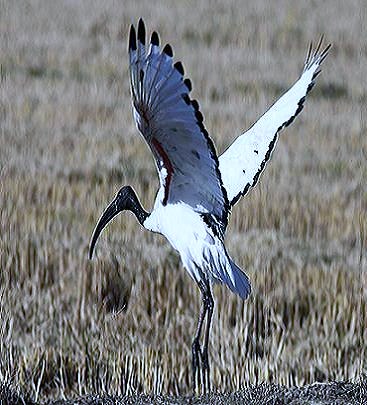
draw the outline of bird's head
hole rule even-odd
[[[102,214],[93,232],[90,244],[89,253],[89,258],[91,259],[93,255],[94,248],[100,234],[110,221],[115,217],[121,212],[125,210],[129,210],[133,212],[136,216],[140,223],[142,224],[149,214],[142,208],[140,203],[132,187],[130,186],[123,186],[119,191],[111,203],[107,207]]]

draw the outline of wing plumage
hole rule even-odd
[[[315,51],[312,51],[312,44],[310,46],[304,66],[303,72],[298,80],[256,123],[234,141],[230,147],[219,157],[219,162],[222,179],[231,207],[238,201],[240,197],[245,195],[251,187],[255,186],[269,159],[276,144],[279,132],[285,127],[292,123],[296,116],[301,112],[307,95],[314,85],[316,78],[321,71],[320,66],[327,55],[331,45],[329,45],[321,52],[322,36]]]
[[[205,214],[209,213],[222,223],[226,225],[229,208],[226,192],[222,183],[217,155],[213,143],[205,129],[197,101],[189,98],[191,83],[189,79],[184,79],[184,70],[181,62],[173,63],[173,55],[172,48],[167,44],[161,52],[158,34],[153,31],[148,50],[145,43],[145,27],[143,21],[139,19],[137,36],[133,25],[130,31],[129,47],[131,91],[132,96],[133,112],[137,127],[149,146],[154,156],[159,174],[161,186],[162,205],[184,202],[200,213]]]

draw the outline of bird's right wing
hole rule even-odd
[[[224,186],[227,192],[228,199],[232,207],[238,201],[240,197],[245,195],[251,187],[255,186],[261,174],[270,158],[278,137],[278,133],[285,127],[292,123],[294,119],[302,110],[306,96],[314,85],[314,81],[320,72],[320,65],[326,57],[331,45],[329,45],[321,52],[322,37],[316,49],[313,53],[312,46],[310,46],[302,74],[296,83],[249,129],[235,140],[232,144],[219,158],[219,166],[221,173]]]
[[[129,45],[131,90],[134,116],[137,127],[150,148],[155,158],[161,185],[160,196],[163,205],[181,202],[185,203],[201,214],[213,215],[220,225],[226,225],[229,208],[228,200],[220,175],[218,158],[213,143],[204,127],[202,115],[197,101],[190,98],[191,83],[189,79],[184,79],[184,71],[181,62],[173,63],[173,54],[172,49],[168,44],[161,50],[157,33],[152,33],[149,49],[145,44],[145,26],[141,19],[138,25],[137,37],[134,27],[131,27]]]

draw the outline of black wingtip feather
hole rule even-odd
[[[136,40],[136,33],[135,29],[133,25],[132,24],[130,28],[129,41],[129,50],[135,51],[137,49]]]
[[[323,33],[320,37],[318,44],[316,47],[314,54],[314,56],[318,54],[320,51],[324,38],[324,34]]]
[[[305,65],[308,65],[309,62],[311,57],[312,51],[312,46],[313,48],[312,42],[312,40],[309,45],[309,46],[305,62]]]
[[[190,79],[186,78],[184,81],[184,83],[186,86],[189,92],[190,91],[192,90],[192,85]]]
[[[204,119],[203,115],[202,114],[199,110],[196,110],[195,112],[195,116],[198,122],[202,123]]]
[[[143,21],[142,18],[140,18],[138,24],[138,39],[144,46],[145,44],[145,26]]]
[[[174,66],[178,72],[182,75],[184,75],[184,69],[182,63],[179,61],[175,63]]]
[[[317,70],[314,74],[313,73],[312,80],[315,80],[320,73],[321,73],[321,69]],[[308,91],[311,90],[314,84],[314,83],[311,83],[309,86]],[[312,86],[310,85],[312,84]],[[311,89],[310,87],[311,86]]]
[[[189,98],[188,94],[184,93],[183,95],[182,93],[182,97],[184,101],[187,105],[190,105],[191,103],[190,96]]]
[[[173,57],[173,52],[172,47],[168,44],[166,44],[163,50],[163,51],[167,56],[172,57]]]
[[[197,100],[195,99],[190,101],[192,102],[191,103],[195,110],[198,111],[199,109],[199,104]]]
[[[159,37],[156,31],[154,31],[151,36],[151,44],[155,46],[159,46]]]
[[[323,62],[328,55],[330,48],[331,50],[332,45],[330,42],[325,49],[323,51],[320,56],[320,65]]]

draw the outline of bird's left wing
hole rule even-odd
[[[312,88],[316,78],[321,71],[320,66],[327,55],[331,45],[329,45],[321,52],[322,37],[316,49],[313,53],[312,46],[310,46],[302,74],[296,83],[247,131],[236,139],[228,149],[219,157],[220,169],[224,186],[231,206],[232,206],[238,201],[240,197],[245,195],[251,187],[255,186],[271,155],[276,143],[278,137],[278,133],[285,127],[292,123],[295,117],[301,112],[307,95]]]
[[[184,79],[184,72],[181,62],[173,63],[173,53],[171,48],[168,44],[160,51],[158,34],[153,32],[148,50],[145,45],[145,27],[141,19],[138,24],[137,38],[135,28],[131,27],[129,43],[130,69],[131,88],[134,118],[138,129],[149,146],[154,156],[159,174],[161,186],[162,204],[184,202],[200,213],[213,215],[221,224],[226,224],[229,206],[226,192],[222,184],[217,155],[213,144],[203,124],[203,118],[196,100],[191,100],[189,96],[191,84],[189,79]]]

